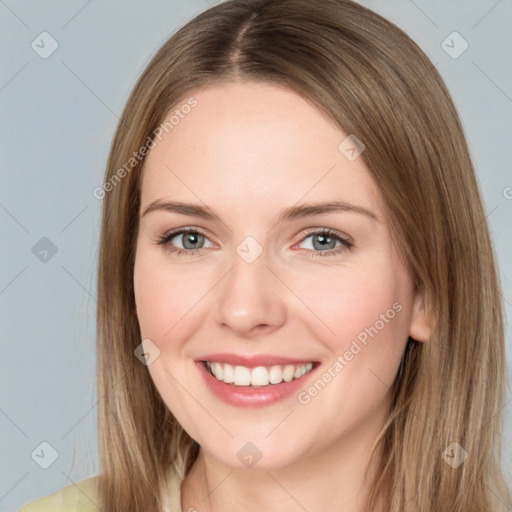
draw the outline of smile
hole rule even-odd
[[[293,362],[284,358],[270,357],[255,357],[251,358],[220,356],[225,361],[220,361],[214,356],[195,361],[196,366],[208,390],[218,399],[231,406],[238,407],[258,408],[267,407],[293,397],[311,381],[321,366],[319,362],[297,361]],[[229,364],[225,359],[231,359]]]
[[[266,366],[259,366],[251,368],[239,365],[235,366],[230,364],[210,361],[206,361],[205,364],[211,375],[215,377],[216,379],[225,383],[243,387],[262,387],[279,384],[283,382],[289,382],[300,378],[312,370],[314,365],[313,362],[308,363]]]

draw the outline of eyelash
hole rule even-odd
[[[354,244],[349,239],[342,236],[337,232],[327,228],[325,229],[313,229],[306,232],[304,237],[300,240],[299,244],[312,235],[317,235],[322,234],[341,242],[342,246],[335,249],[324,251],[307,250],[312,252],[310,257],[315,257],[319,256],[323,257],[338,254],[346,249],[351,250]],[[179,228],[179,229],[168,232],[157,239],[157,244],[162,246],[167,250],[179,256],[184,255],[193,256],[202,249],[183,249],[175,247],[170,244],[170,241],[178,235],[191,233],[203,235],[207,238],[205,233],[203,233],[199,228]]]

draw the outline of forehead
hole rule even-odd
[[[174,118],[175,122],[149,152],[144,165],[141,206],[160,198],[200,202],[210,205],[222,205],[254,212],[275,210],[301,202],[324,200],[345,200],[365,206],[379,213],[379,193],[362,159],[349,160],[339,147],[349,134],[345,133],[310,103],[290,89],[265,83],[245,82],[220,84],[193,91],[170,111],[166,119],[178,108],[180,116]],[[192,96],[198,104],[192,109],[180,109]]]

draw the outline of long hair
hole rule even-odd
[[[256,81],[286,86],[311,102],[342,130],[365,142],[362,158],[382,194],[394,241],[413,275],[417,289],[423,292],[428,313],[434,327],[431,338],[423,344],[409,338],[395,383],[391,413],[376,442],[383,450],[368,501],[368,511],[381,499],[389,512],[489,512],[511,499],[500,469],[501,427],[505,385],[503,309],[499,278],[483,205],[462,126],[449,93],[438,72],[419,47],[403,31],[374,12],[349,0],[231,0],[206,10],[177,31],[154,56],[131,92],[114,136],[100,196],[104,196],[98,274],[97,346],[99,444],[101,467],[98,490],[102,510],[113,512],[162,510],[158,497],[165,480],[165,471],[172,463],[183,479],[198,454],[199,446],[182,428],[161,399],[145,366],[134,356],[134,349],[142,342],[134,307],[133,270],[137,235],[144,147],[150,147],[170,110],[190,101],[191,91],[221,82]],[[468,459],[456,469],[444,460],[456,442],[468,453]]]

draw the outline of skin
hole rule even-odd
[[[368,488],[363,476],[373,442],[388,416],[391,399],[390,389],[409,335],[421,342],[429,338],[422,297],[414,290],[412,277],[396,252],[384,213],[381,195],[361,157],[351,162],[337,147],[348,136],[296,92],[270,84],[246,82],[215,85],[191,92],[199,104],[147,154],[142,184],[140,228],[137,242],[134,281],[137,313],[143,339],[150,339],[161,353],[147,368],[162,398],[184,428],[201,446],[200,455],[182,484],[182,510],[215,511],[323,511],[335,508],[347,512],[361,512]],[[307,405],[299,403],[296,395],[263,409],[241,409],[220,401],[210,392],[199,375],[193,359],[208,353],[268,354],[301,358],[322,363],[317,375],[324,373],[366,327],[372,326],[396,302],[402,308]],[[348,202],[375,212],[377,220],[353,211],[325,213],[275,224],[282,208],[304,203],[335,200]],[[194,242],[199,249],[194,255],[172,253],[156,241],[169,230],[184,227],[200,228],[207,236]],[[210,207],[222,220],[211,220],[160,210],[142,214],[156,200],[188,202]],[[334,230],[354,243],[350,250],[338,242],[323,249],[306,230],[313,228]],[[264,249],[261,255],[249,265],[235,249],[249,235]],[[244,467],[236,454],[248,441],[257,446],[263,457],[251,468]],[[183,249],[186,235],[177,235],[168,245]],[[312,257],[326,248],[338,253]]]

